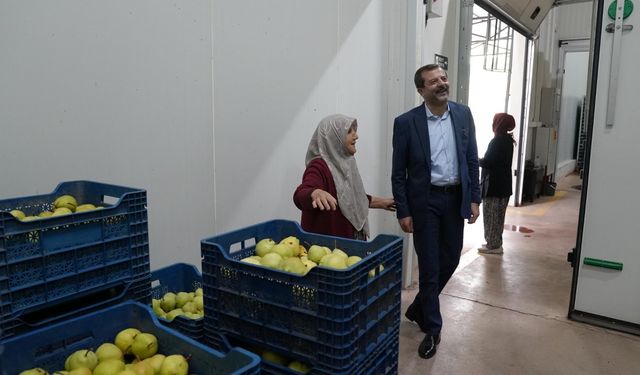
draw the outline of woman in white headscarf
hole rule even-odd
[[[378,208],[395,211],[394,198],[382,198],[366,194],[354,156],[358,137],[356,119],[338,114],[322,119],[312,137],[306,154],[306,167],[301,184],[296,189],[293,199],[297,207],[302,211],[301,226],[305,231],[347,238],[365,240],[369,235],[368,208]]]

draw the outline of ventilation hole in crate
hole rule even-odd
[[[317,302],[316,298],[317,294],[317,290],[312,288],[307,287],[298,285],[293,285],[292,289],[293,301],[294,305],[297,307],[308,310],[313,308]]]
[[[241,242],[238,242],[231,244],[229,248],[229,253],[233,254],[243,249],[243,243]]]
[[[39,236],[39,232],[29,232],[29,233],[11,236],[12,235],[6,237],[7,261],[14,261],[30,257],[40,253]],[[37,240],[33,241],[35,237]]]
[[[256,244],[256,239],[254,238],[249,238],[244,241],[244,247],[242,248],[247,248],[254,247]]]

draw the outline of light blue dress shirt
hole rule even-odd
[[[455,137],[448,107],[446,112],[440,117],[433,114],[425,103],[430,144],[431,158],[431,184],[441,186],[459,184],[459,166],[457,156]]]

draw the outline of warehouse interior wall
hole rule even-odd
[[[406,85],[412,83],[415,60],[408,69],[405,65],[408,41],[407,18],[416,11],[412,1],[392,2],[381,0],[342,0],[310,1],[286,0],[252,3],[221,0],[213,0],[213,23],[215,170],[215,215],[216,231],[223,232],[275,218],[300,220],[300,212],[292,202],[293,192],[301,180],[305,165],[305,155],[310,138],[321,118],[334,113],[341,113],[358,119],[357,162],[367,193],[380,196],[391,196],[390,176],[391,131],[393,118],[408,108],[404,92]],[[369,214],[371,233],[396,233],[399,229],[394,213],[372,209]],[[417,95],[413,89],[411,104]]]
[[[113,1],[109,2],[69,0],[52,3],[42,0],[27,2],[13,0],[0,3],[0,47],[4,52],[0,64],[0,148],[2,184],[0,194],[6,198],[51,192],[60,181],[87,179],[143,188],[148,190],[151,269],[177,262],[200,264],[200,240],[211,235],[275,218],[299,220],[299,212],[292,203],[292,193],[301,180],[308,141],[321,118],[336,111],[359,119],[358,166],[369,194],[390,196],[391,137],[393,118],[421,102],[411,81],[416,67],[433,62],[435,52],[449,57],[449,74],[455,83],[460,5],[449,1],[440,17],[431,17],[425,29],[423,3],[414,1],[354,0],[301,1],[289,0],[253,3],[219,0],[178,3],[161,0]],[[374,209],[370,215],[372,234],[400,232],[394,214]]]
[[[213,171],[211,2],[204,0],[181,2],[158,0],[92,0],[30,1],[9,0],[0,2],[0,143],[0,199],[50,193],[62,181],[91,180],[147,189],[151,268],[180,261],[200,265],[200,240],[213,231]]]

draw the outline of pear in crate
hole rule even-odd
[[[134,364],[128,369],[132,371],[137,375],[154,375],[154,369],[150,363],[143,361]]]
[[[307,268],[299,257],[291,257],[286,259],[285,259],[282,266],[284,271],[300,275],[306,274]]]
[[[188,375],[189,366],[187,361],[185,357],[176,353],[175,355],[170,355],[165,358],[160,368],[158,375]]]
[[[154,372],[154,374],[159,374],[161,366],[166,356],[162,354],[157,354],[149,358],[144,359],[143,362],[149,364],[152,368]]]
[[[346,263],[348,267],[350,267],[355,264],[361,261],[362,259],[361,257],[357,256],[351,256],[347,258]]]
[[[176,307],[176,295],[171,292],[167,292],[163,297],[160,303],[161,308],[166,312],[173,311]]]
[[[34,368],[32,369],[27,370],[20,372],[20,374],[18,375],[48,375],[48,372],[47,372],[41,368]]]
[[[150,357],[156,354],[158,349],[158,343],[157,338],[153,335],[149,333],[141,333],[136,335],[132,344],[131,349],[131,353],[135,355],[139,359],[145,359]]]
[[[55,208],[59,208],[63,207],[67,208],[73,212],[76,208],[78,205],[76,200],[73,196],[69,195],[63,195],[59,197],[54,201],[54,206]]]
[[[131,354],[131,347],[133,343],[136,336],[142,332],[135,328],[128,328],[119,332],[116,336],[114,342],[117,347],[125,354]]]
[[[88,368],[92,370],[97,366],[98,362],[98,357],[93,351],[84,349],[76,351],[69,356],[65,362],[65,370],[69,371],[80,368]]]
[[[93,375],[116,375],[125,370],[125,364],[123,361],[112,359],[110,359],[103,362],[100,362],[93,371]]]
[[[161,300],[156,299],[152,299],[152,308],[156,316],[164,318],[166,317],[166,313],[161,307]]]
[[[25,215],[23,211],[19,210],[15,209],[17,210],[12,210],[11,209],[10,214],[16,218],[16,219],[21,220],[25,218]]]
[[[170,322],[172,321],[178,316],[184,315],[184,311],[182,309],[178,308],[177,308],[173,310],[172,310],[166,314],[166,319]]]
[[[76,213],[94,210],[97,208],[92,204],[83,204],[78,206],[77,206],[75,210]]]
[[[298,373],[306,374],[310,371],[310,367],[307,365],[301,362],[297,361],[293,361],[289,363],[288,368]]]
[[[122,351],[115,344],[111,343],[104,343],[98,347],[95,352],[98,358],[98,362],[102,362],[109,359],[123,360],[124,355]]]
[[[270,252],[272,247],[276,244],[275,241],[269,238],[267,238],[260,240],[256,245],[256,255],[257,255],[261,257],[265,255]]]
[[[194,298],[189,294],[191,293],[184,292],[180,292],[176,294],[176,302],[175,307],[178,308],[182,308],[186,303],[190,302]]]

